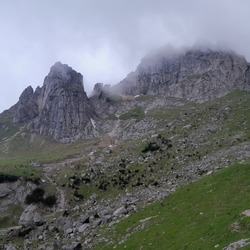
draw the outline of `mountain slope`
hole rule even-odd
[[[206,177],[199,181],[183,187],[174,194],[159,202],[153,204],[142,210],[115,226],[112,232],[107,233],[110,237],[109,241],[96,249],[109,249],[113,248],[118,249],[163,249],[191,249],[222,249],[232,243],[245,238],[247,243],[242,245],[250,245],[250,233],[249,229],[250,225],[250,218],[246,211],[249,211],[249,178],[245,178],[250,175],[250,164],[237,164],[217,173],[212,176]],[[232,250],[237,248],[228,248]]]
[[[246,62],[245,58],[232,52],[224,51],[219,51],[207,49],[196,49],[175,51],[173,48],[163,48],[143,58],[136,71],[131,73],[123,80],[119,84],[113,88],[113,91],[126,94],[139,95],[161,94],[168,96],[183,98],[197,102],[204,102],[224,95],[236,89],[246,90],[250,90],[250,65]]]
[[[93,136],[93,126],[90,119],[95,118],[95,113],[89,102],[89,100],[83,86],[83,78],[81,74],[76,72],[70,67],[68,65],[58,62],[53,66],[52,66],[48,75],[45,79],[42,87],[33,92],[32,87],[28,87],[21,95],[19,101],[15,106],[14,116],[13,121],[16,123],[28,123],[27,129],[31,132],[35,132],[44,135],[51,135],[55,140],[66,143],[73,142],[82,137],[89,137]]]
[[[220,248],[249,235],[248,219],[242,218],[240,214],[247,208],[248,173],[250,154],[250,102],[248,63],[242,58],[231,53],[212,51],[192,51],[179,54],[173,53],[171,61],[163,52],[161,60],[153,55],[144,65],[146,77],[136,79],[131,86],[124,86],[124,82],[115,87],[96,85],[92,96],[89,99],[84,91],[81,75],[66,65],[58,63],[53,66],[42,87],[35,90],[29,87],[23,92],[18,103],[0,115],[0,248],[6,249],[8,244],[17,249],[92,249],[99,246],[108,249],[115,247],[139,248],[134,239],[148,233],[147,239],[140,238],[145,249],[162,248],[164,244],[171,244],[172,249],[214,248],[218,243]],[[151,79],[159,79],[158,73],[153,77],[151,73],[154,66],[156,70],[163,69],[161,76],[163,80],[153,85]],[[231,232],[230,225],[239,222],[241,232]],[[122,84],[124,92],[113,92],[115,88],[120,88]],[[176,86],[176,92],[167,91],[172,86]],[[161,230],[168,230],[167,236],[162,234]],[[183,240],[175,244],[176,237]],[[177,73],[180,81],[174,82]],[[236,163],[234,167],[221,170]],[[185,81],[185,92],[181,89]],[[222,208],[217,212],[217,204]],[[211,228],[211,223],[217,226]],[[234,184],[240,182],[239,186]]]
[[[40,245],[48,249],[54,244],[54,236],[59,237],[58,248],[68,247],[74,250],[74,242],[81,243],[83,248],[89,249],[98,244],[110,240],[110,231],[124,219],[142,210],[153,202],[161,200],[185,185],[219,170],[235,162],[249,161],[250,155],[250,124],[249,109],[250,93],[237,91],[222,98],[202,104],[191,103],[180,106],[156,106],[141,117],[130,116],[133,112],[124,112],[124,120],[111,117],[106,118],[105,123],[112,122],[119,122],[118,130],[122,129],[123,138],[134,133],[132,128],[146,124],[149,120],[154,119],[154,126],[149,134],[139,134],[136,138],[125,139],[107,134],[98,140],[81,140],[73,144],[60,144],[47,140],[42,143],[36,135],[31,141],[31,136],[27,131],[23,131],[24,135],[19,134],[17,139],[9,142],[9,153],[1,155],[1,172],[7,174],[18,174],[32,178],[31,169],[34,179],[38,177],[40,181],[36,183],[36,187],[43,188],[46,195],[53,195],[57,196],[57,202],[52,210],[47,210],[42,203],[38,203],[35,211],[41,215],[44,221],[43,225],[39,226],[32,224],[32,230],[25,236],[32,242],[32,246],[27,243],[22,236],[11,238],[17,249],[23,249],[24,245],[36,250]],[[1,200],[3,209],[8,208],[6,200],[13,200],[14,193],[10,193]],[[23,191],[22,198],[29,194],[26,187],[30,184],[18,184],[24,187],[19,189]],[[24,200],[20,204],[21,212],[28,207]],[[142,107],[146,108],[146,102],[151,108],[153,100],[149,98]],[[130,100],[122,101],[123,105],[127,107]],[[225,194],[230,197],[232,190],[228,189]],[[243,173],[242,178],[248,181],[248,176]],[[37,240],[42,233],[43,239]],[[62,212],[61,204],[65,204]],[[14,216],[5,212],[6,216]],[[22,159],[21,164],[16,161]],[[21,231],[25,229],[15,229]]]

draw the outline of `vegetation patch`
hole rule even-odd
[[[25,200],[26,204],[38,203],[42,203],[47,206],[49,207],[53,207],[56,203],[56,197],[54,195],[50,195],[44,198],[45,190],[41,188],[37,188],[33,190],[31,194],[27,195]]]
[[[249,178],[250,174],[250,164],[236,164],[215,174],[183,187],[178,191],[161,202],[157,202],[147,207],[143,210],[131,216],[126,220],[119,223],[109,236],[112,238],[116,249],[174,249],[191,249],[213,249],[217,244],[220,250],[231,243],[241,239],[250,237],[249,221],[249,217],[242,217],[242,212],[249,208],[250,184]],[[103,245],[95,249],[111,249],[111,245],[107,246]],[[232,225],[238,224],[238,230],[232,230]]]
[[[14,226],[16,226],[18,223],[19,218],[23,211],[23,207],[22,209],[21,205],[12,205],[9,210],[7,214],[6,215],[2,217],[0,215],[0,229],[6,228]]]
[[[156,142],[152,142],[150,141],[145,147],[142,151],[142,153],[153,152],[153,151],[157,151],[161,148],[160,147]]]
[[[122,120],[135,119],[140,120],[144,118],[144,113],[143,109],[139,108],[134,108],[136,109],[133,109],[129,111],[128,112],[121,115],[120,118]]]
[[[0,166],[0,184],[2,179],[3,182],[8,181],[15,181],[21,177],[25,179],[26,180],[33,181],[37,181],[40,179],[41,175],[41,171],[38,169],[30,166],[24,165],[16,165],[12,166]]]
[[[13,182],[17,181],[19,178],[16,176],[15,175],[3,174],[0,173],[0,183]]]

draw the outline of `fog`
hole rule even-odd
[[[57,61],[67,64],[84,75],[84,88],[89,94],[95,83],[114,84],[123,79],[130,71],[134,70],[144,55],[156,48],[169,44],[175,47],[190,46],[196,43],[202,43],[215,44],[225,48],[229,48],[245,56],[250,62],[250,31],[249,27],[250,19],[250,0],[112,0],[45,0],[41,1],[27,0],[0,0],[0,49],[1,53],[0,68],[1,83],[0,88],[0,112],[16,103],[21,92],[29,85],[35,87],[42,86],[44,78],[48,73],[51,66]]]

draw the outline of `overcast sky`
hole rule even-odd
[[[35,88],[42,85],[44,78],[53,64],[57,61],[68,64],[84,76],[84,86],[87,92],[91,92],[93,85],[97,82],[102,82],[106,84],[114,84],[123,79],[130,71],[134,70],[144,55],[155,48],[170,44],[176,47],[184,45],[191,46],[198,41],[225,45],[246,57],[250,62],[250,0],[244,0],[44,0],[40,1],[32,0],[0,0],[0,112],[16,103],[20,94],[27,86],[31,85]]]

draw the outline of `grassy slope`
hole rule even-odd
[[[111,234],[112,239],[117,243],[116,249],[161,249],[214,249],[214,245],[219,245],[219,249],[233,242],[241,239],[250,237],[250,219],[240,215],[243,211],[250,208],[250,164],[237,164],[206,178],[183,187],[179,191],[165,199],[162,203],[158,202],[131,216],[126,220],[119,223]],[[118,244],[122,237],[131,232],[136,228],[143,228],[134,234],[123,244]],[[111,249],[111,246],[103,246],[96,249]],[[153,217],[144,223],[139,221],[151,217]]]
[[[144,224],[138,221],[153,216],[158,216],[145,222],[146,229],[134,235],[124,244],[117,247],[122,250],[126,245],[128,249],[139,249],[143,245],[143,249],[213,249],[217,243],[222,247],[233,241],[249,236],[248,231],[239,233],[230,233],[230,225],[240,219],[240,213],[250,207],[249,192],[247,188],[249,178],[248,165],[244,166],[239,165],[184,188],[163,202],[165,206],[156,203],[118,225],[113,236],[117,242],[125,235],[133,231],[133,227],[140,227]],[[155,109],[148,112],[144,117],[152,117],[160,121],[164,127],[169,123],[173,122],[172,129],[167,128],[160,132],[167,138],[173,137],[173,148],[165,152],[153,152],[150,162],[139,165],[135,163],[127,166],[132,172],[136,169],[141,170],[132,179],[128,186],[130,188],[134,181],[144,173],[146,177],[144,183],[151,179],[156,180],[167,173],[172,165],[176,168],[181,167],[174,157],[179,149],[179,157],[186,164],[191,163],[197,159],[185,155],[194,151],[192,146],[193,142],[198,145],[196,150],[200,157],[250,140],[250,93],[236,92],[210,103],[205,103],[201,105],[193,104],[189,106]],[[48,163],[55,162],[72,157],[87,155],[95,145],[96,141],[80,141],[74,144],[59,144],[39,135],[32,135],[24,131],[11,140],[8,144],[8,153],[0,152],[0,172],[33,178],[42,174],[39,169],[30,166],[30,162],[41,162]],[[145,143],[140,140],[135,141],[124,141],[114,149],[112,154],[105,155],[106,161],[110,163],[110,167],[117,172],[120,161],[116,156],[133,158],[137,160]],[[103,179],[108,180],[113,178],[113,173],[110,169],[101,176],[101,180],[95,181],[88,185],[81,185],[79,192],[87,197],[94,193],[100,193],[104,197],[110,194],[116,194],[125,190],[116,187],[110,188],[105,192],[98,190],[96,186]],[[60,169],[59,178],[60,185],[69,179],[64,177],[65,174],[69,175],[85,172],[87,167],[85,159],[80,167]],[[156,158],[160,159],[155,166],[155,171],[150,175],[146,170],[148,165],[154,162]],[[217,124],[220,129],[210,132],[201,129],[209,124]],[[190,142],[185,149],[181,149],[179,141],[183,138],[187,138]],[[132,110],[125,119],[136,116],[141,119],[141,112],[136,112]],[[18,128],[12,128],[7,132],[13,135],[17,132]],[[0,148],[7,143],[1,138]],[[197,133],[201,134],[196,140],[192,137]],[[190,129],[183,129],[183,127],[190,124],[192,125]],[[172,157],[168,159],[166,152]],[[111,249],[110,246],[103,249]],[[8,121],[3,121],[8,125]],[[237,138],[233,139],[236,134]]]

